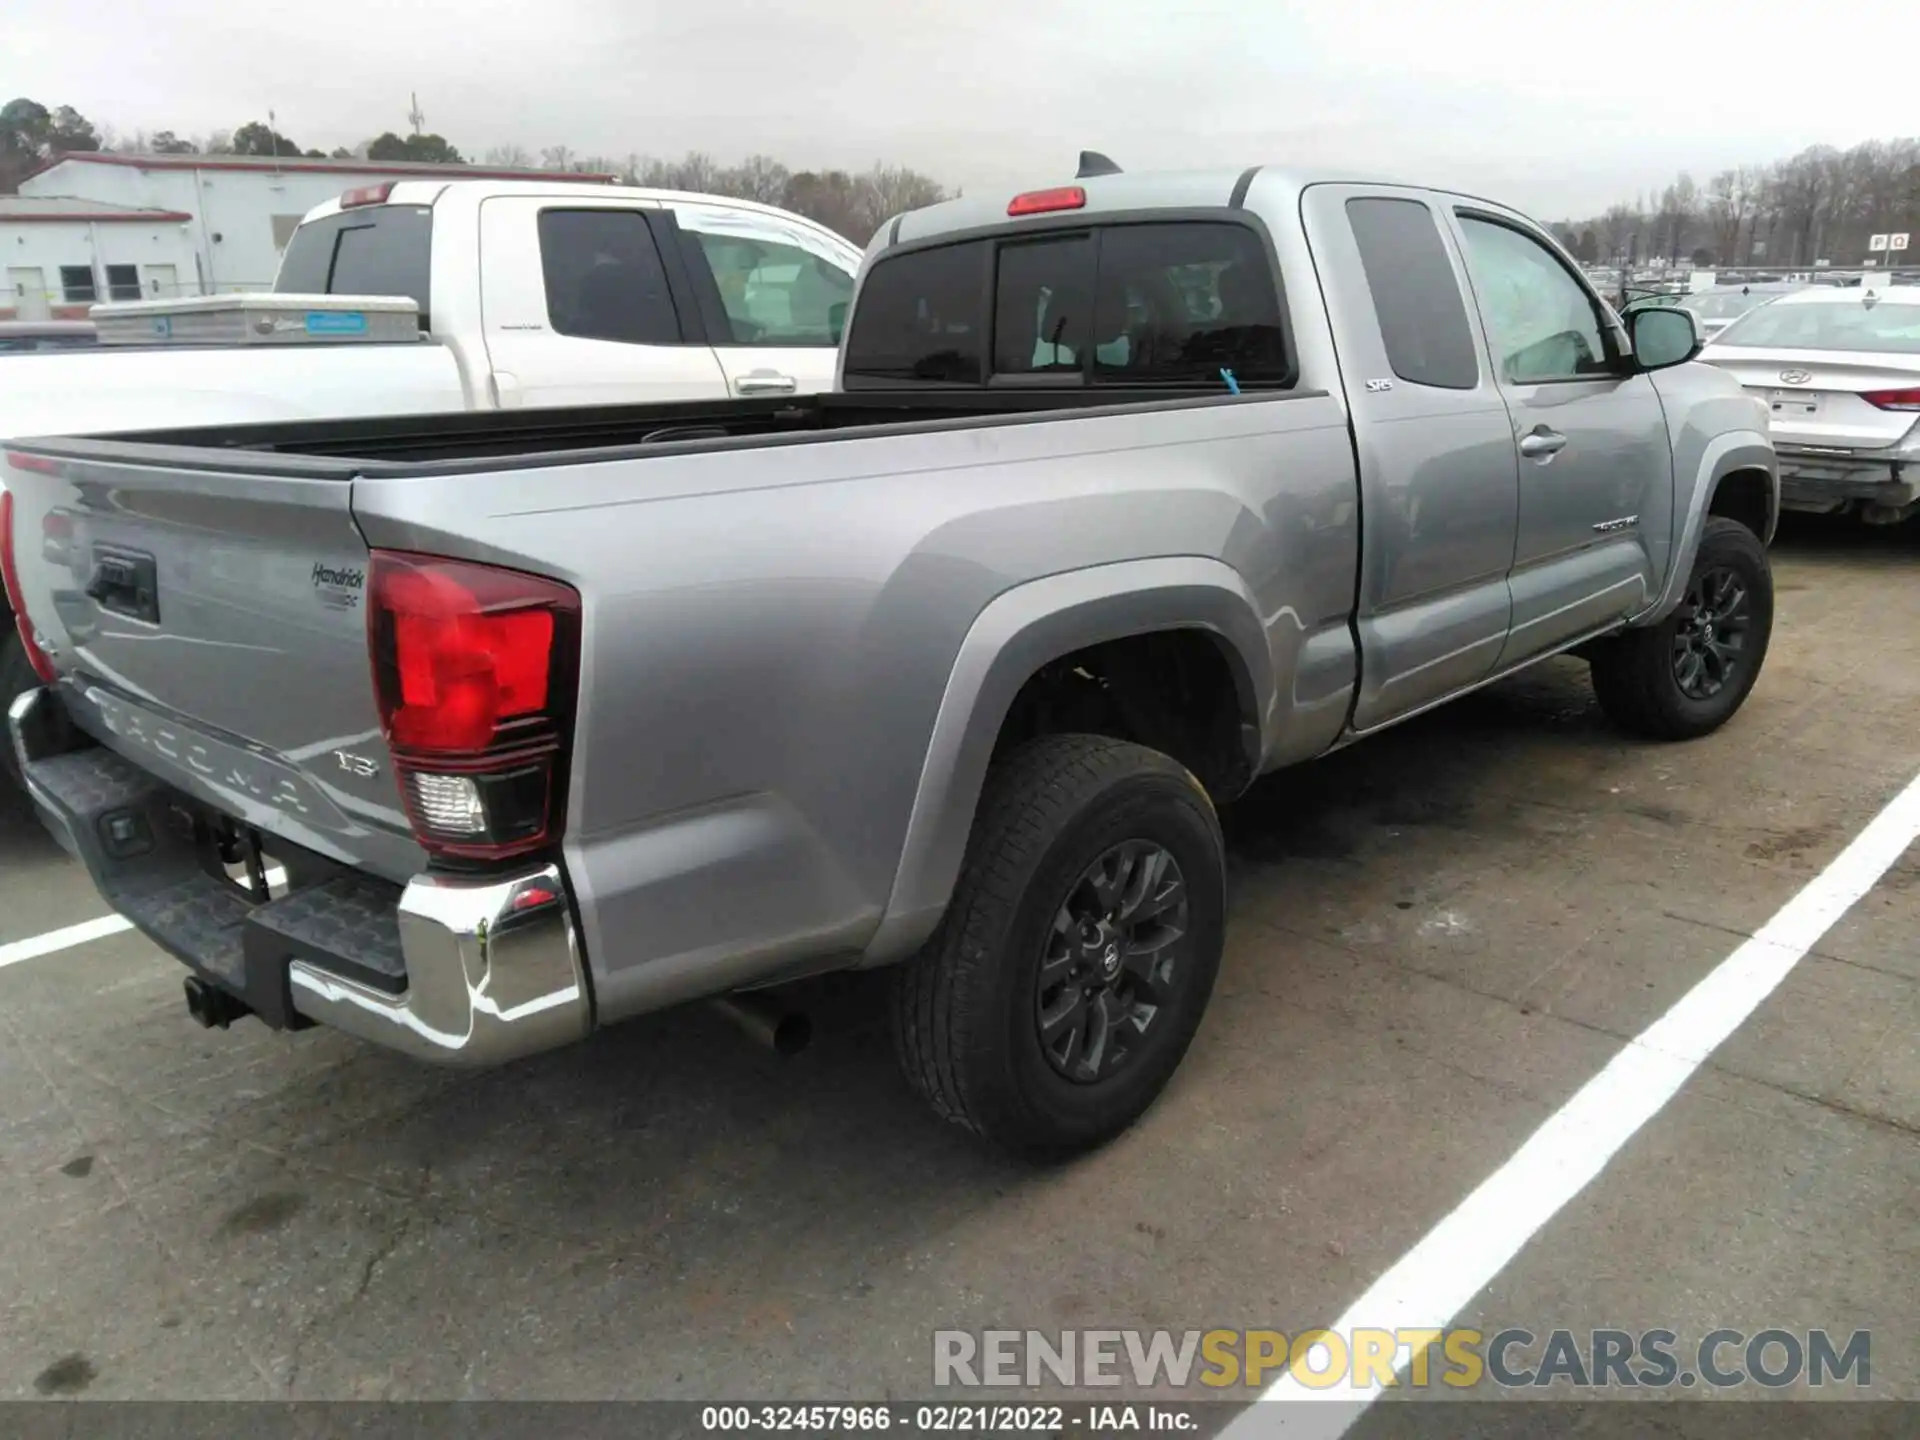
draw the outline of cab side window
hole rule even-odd
[[[680,326],[658,250],[643,214],[630,210],[598,209],[565,210],[548,209],[539,213],[538,230],[544,286],[550,324],[555,333],[579,338],[645,345],[675,345],[681,342]]]
[[[1474,289],[1501,381],[1510,384],[1533,384],[1603,377],[1613,371],[1610,341],[1592,296],[1545,245],[1515,227],[1466,213],[1459,215]]]
[[[1426,204],[1416,200],[1383,197],[1349,199],[1346,209],[1374,305],[1387,357],[1396,377],[1412,383],[1450,389],[1473,389],[1479,382],[1479,365],[1464,303],[1434,216]]]
[[[718,290],[729,334],[716,342],[745,346],[833,347],[839,343],[853,289],[853,276],[821,255],[797,245],[752,232],[751,226],[712,222],[709,229],[698,215],[683,212],[679,218],[685,235],[692,239],[687,260],[706,269]]]

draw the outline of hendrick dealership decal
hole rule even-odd
[[[358,607],[365,582],[365,570],[359,567],[334,567],[317,561],[312,568],[312,584],[324,603],[333,609],[352,609]]]

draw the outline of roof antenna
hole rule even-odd
[[[1080,179],[1122,173],[1121,168],[1109,157],[1099,152],[1084,150],[1080,152],[1079,165],[1075,178]]]

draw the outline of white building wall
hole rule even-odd
[[[89,304],[77,292],[70,296],[63,286],[61,267],[87,267],[92,271],[97,299],[109,299],[109,266],[133,266],[144,299],[198,293],[192,225],[179,223],[39,221],[0,221],[0,319],[85,318]]]
[[[307,211],[347,190],[400,177],[373,167],[363,172],[304,172],[218,168],[145,170],[131,166],[68,160],[20,184],[24,195],[78,197],[130,208],[177,210],[197,217],[189,230],[207,292],[269,288],[277,271],[285,233]]]

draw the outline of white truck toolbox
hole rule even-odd
[[[146,301],[102,303],[90,308],[101,344],[203,344],[229,346],[403,342],[420,339],[418,305],[412,298],[383,296],[309,295],[252,292]]]

